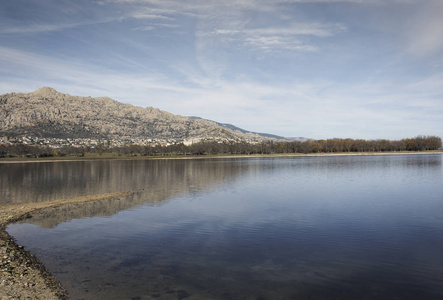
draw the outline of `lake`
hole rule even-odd
[[[122,199],[115,199],[58,209],[49,213],[42,212],[23,223],[9,225],[6,230],[26,249],[32,251],[60,281],[74,299],[346,299],[443,299],[443,178],[442,155],[361,156],[212,159],[60,162],[0,164],[0,195],[2,203],[22,203],[74,197],[99,193],[135,191]]]

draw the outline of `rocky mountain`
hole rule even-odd
[[[213,122],[222,127],[232,130],[240,132],[247,134],[251,134],[258,135],[264,137],[266,137],[272,139],[282,140],[286,140],[288,139],[284,137],[271,134],[263,133],[252,132],[238,127],[234,125],[226,123],[222,123],[210,120],[204,119],[200,117],[194,116],[192,116],[188,117],[194,120],[204,120],[208,121]]]
[[[196,120],[205,120],[216,123],[218,125],[232,130],[241,132],[247,134],[251,134],[261,136],[261,137],[270,139],[286,141],[305,141],[310,140],[309,138],[301,137],[285,137],[267,133],[263,133],[253,132],[240,128],[232,124],[226,123],[222,123],[215,121],[204,119],[200,117],[194,116],[190,116],[189,118]]]
[[[151,107],[143,108],[129,104],[125,104],[106,97],[80,97],[61,93],[49,87],[44,87],[30,93],[12,93],[0,95],[0,136],[29,136],[55,138],[103,138],[116,139],[129,138],[174,139],[209,138],[216,138],[232,140],[262,140],[271,138],[254,133],[246,132],[221,126],[215,122],[203,119],[193,119],[177,115]]]

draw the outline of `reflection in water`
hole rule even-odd
[[[250,168],[254,166],[241,163],[232,165],[226,164],[219,164],[218,161],[196,160],[124,160],[120,161],[97,161],[32,163],[0,164],[0,204],[35,202],[70,198],[87,195],[125,191],[139,191],[154,192],[164,199],[159,193],[164,191],[165,195],[178,192],[194,192],[223,181],[228,177],[237,176],[244,172],[244,167]]]
[[[225,181],[232,180],[243,173],[253,171],[260,166],[257,161],[245,162],[239,161],[234,164],[220,163],[220,160],[149,160],[139,161],[124,160],[120,161],[93,161],[71,162],[4,164],[0,164],[1,190],[2,195],[0,204],[34,202],[70,198],[87,195],[112,192],[135,191],[135,194],[119,199],[110,199],[97,202],[82,204],[71,204],[66,206],[49,209],[34,214],[31,222],[49,228],[53,227],[61,222],[75,218],[98,216],[111,216],[119,211],[143,204],[159,205],[173,195],[195,193],[208,189]]]
[[[370,157],[363,157],[344,159],[340,157],[329,157],[293,158],[286,161],[276,163],[276,158],[260,158],[245,160],[240,159],[222,160],[141,160],[98,161],[28,163],[0,164],[0,204],[25,203],[71,198],[88,195],[126,191],[138,191],[152,188],[165,191],[176,190],[182,192],[194,192],[211,185],[215,185],[232,177],[240,176],[244,173],[256,172],[264,170],[269,171],[276,169],[292,168],[294,161],[300,168],[308,167],[312,169],[318,169],[319,173],[331,169],[345,168],[349,171],[355,169],[359,171],[376,166],[380,168],[388,168],[392,166],[406,168],[420,165],[425,172],[427,168],[435,168],[441,166],[441,155],[436,155],[402,156],[400,160],[382,156],[374,163]],[[326,158],[329,164],[323,163]],[[236,162],[231,164],[225,162]]]
[[[92,162],[88,168],[78,168],[79,173],[86,171],[85,177],[92,179],[91,173],[108,174],[89,186],[94,193],[114,191],[114,182],[119,190],[137,190],[136,194],[118,202],[91,203],[87,208],[78,207],[45,214],[31,222],[41,225],[17,224],[8,227],[8,232],[37,255],[62,282],[75,299],[443,299],[443,238],[442,164],[440,155],[410,156],[277,158],[214,160]],[[81,179],[76,187],[82,194]],[[112,214],[112,218],[92,217]],[[72,170],[72,176],[82,178]],[[95,168],[104,170],[91,172]]]

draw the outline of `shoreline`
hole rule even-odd
[[[32,213],[49,208],[59,207],[64,205],[84,203],[122,197],[134,193],[132,192],[119,192],[85,196],[67,199],[21,204],[12,204],[0,205],[0,299],[45,299],[43,300],[69,299],[68,293],[60,284],[56,277],[52,275],[36,257],[22,246],[17,244],[14,239],[6,231],[7,225],[13,223],[32,217]]]
[[[287,157],[320,157],[343,156],[370,156],[401,155],[414,155],[437,154],[443,154],[443,150],[429,150],[425,151],[396,151],[374,152],[341,152],[319,153],[293,153],[271,154],[242,154],[226,155],[222,154],[208,155],[187,155],[143,156],[117,156],[95,157],[68,157],[30,158],[0,158],[0,164],[13,163],[53,162],[65,162],[88,161],[119,160],[147,160],[170,159],[211,159],[218,158],[216,159],[245,158],[264,158]]]

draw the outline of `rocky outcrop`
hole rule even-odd
[[[202,119],[197,120],[177,115],[151,107],[144,108],[122,103],[106,97],[80,97],[61,93],[49,87],[44,87],[30,93],[13,93],[0,95],[0,136],[21,136],[25,135],[40,137],[65,138],[142,138],[165,139],[212,138],[222,138],[231,140],[252,139],[266,139],[258,135],[225,128],[214,122]]]

